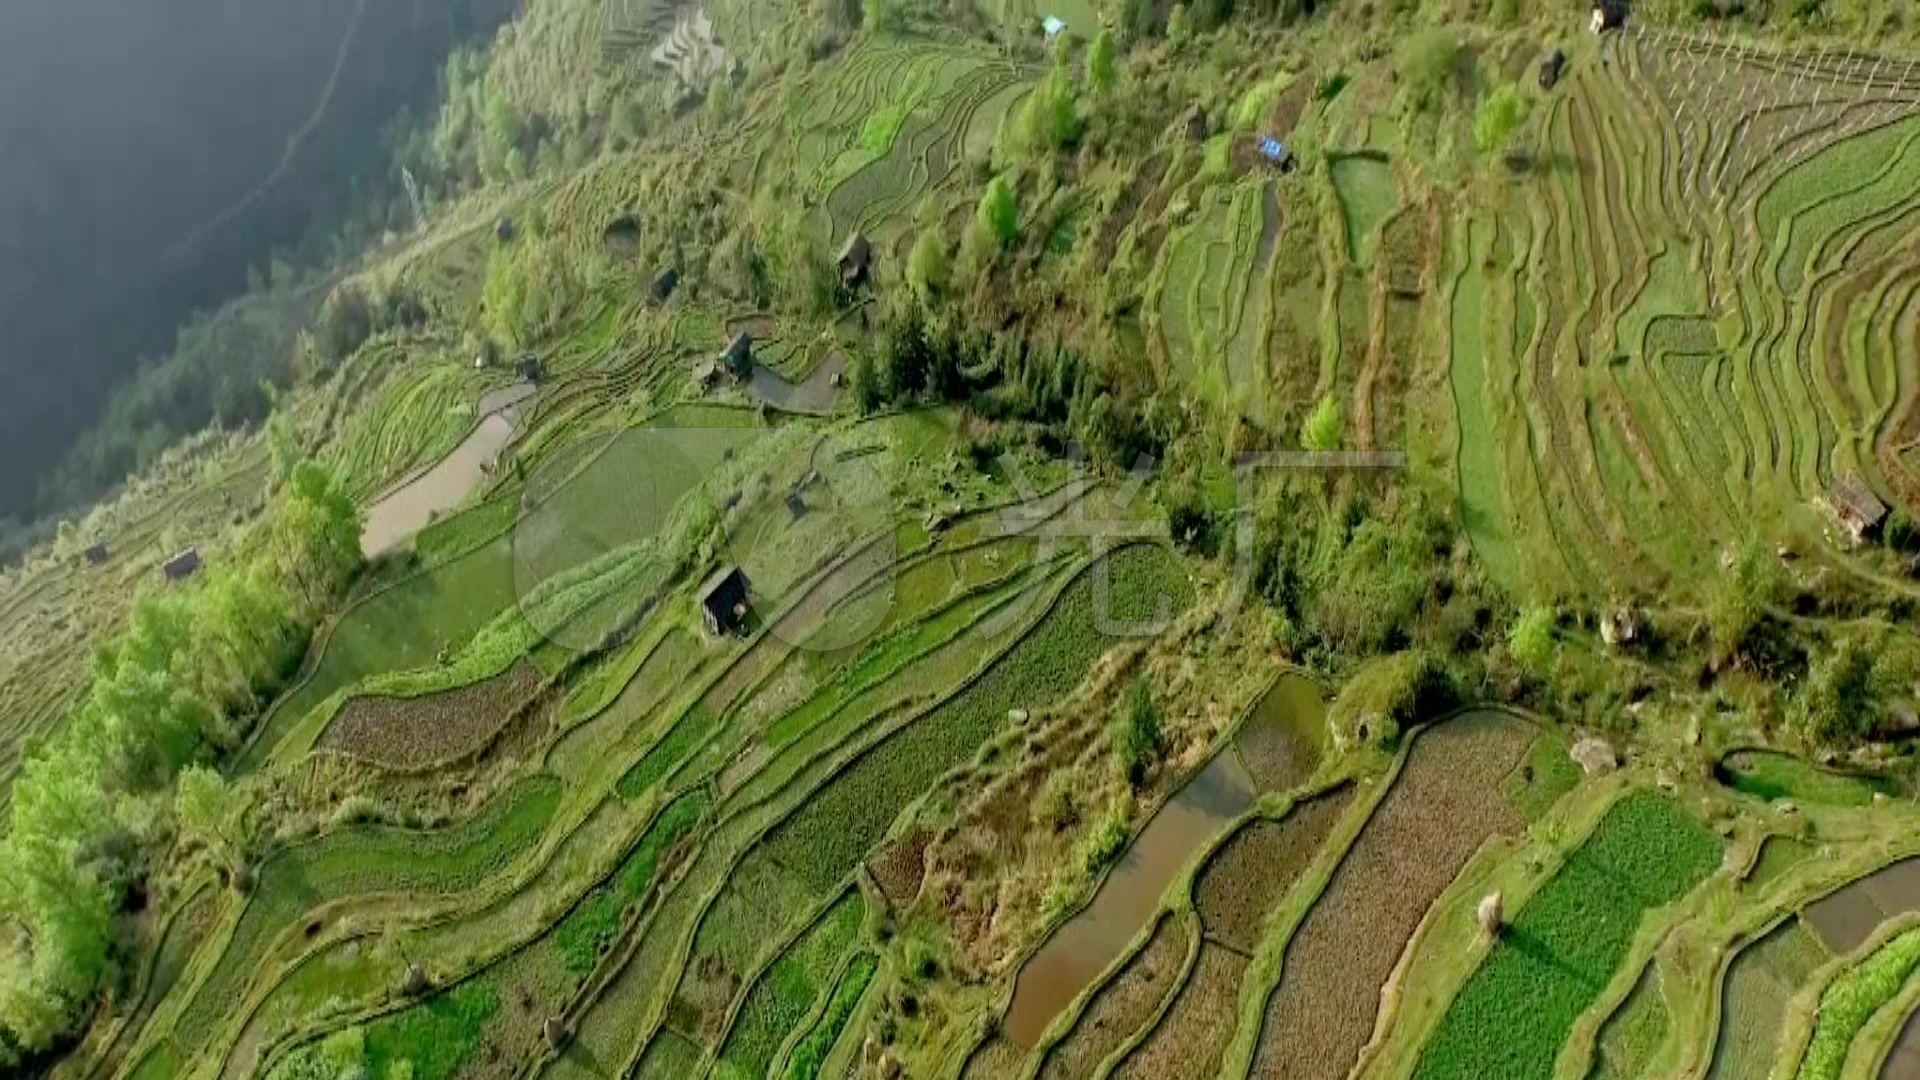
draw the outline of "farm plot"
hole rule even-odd
[[[1095,626],[1093,574],[1108,574],[1111,619],[1133,624],[1154,618],[1164,602],[1179,610],[1191,599],[1183,574],[1171,555],[1156,547],[1135,546],[1111,554],[1077,578],[1059,598],[1045,619],[961,692],[869,752],[815,796],[806,807],[768,834],[767,847],[772,857],[798,874],[816,896],[830,890],[876,845],[910,793],[925,792],[940,775],[966,761],[1014,709],[1041,710],[1071,691],[1110,642]]]
[[[1279,983],[1269,1001],[1251,1075],[1262,1080],[1343,1079],[1373,1032],[1381,989],[1424,914],[1473,853],[1490,836],[1518,831],[1524,821],[1501,795],[1501,782],[1533,743],[1533,726],[1504,714],[1479,713],[1452,720],[1419,734],[1393,787],[1360,834],[1288,945]]]
[[[1791,916],[1756,942],[1738,951],[1730,964],[1721,993],[1720,1023],[1707,1080],[1762,1080],[1770,1074],[1790,998],[1828,955],[1816,936],[1799,916]]]
[[[1379,227],[1399,203],[1389,160],[1380,152],[1356,152],[1331,156],[1330,167],[1333,181],[1345,221],[1347,254],[1354,264],[1363,268],[1372,266]]]
[[[1855,1038],[1873,1014],[1892,1000],[1920,964],[1920,930],[1909,929],[1881,945],[1874,953],[1838,976],[1821,994],[1815,1026],[1797,1073],[1798,1080],[1838,1080]]]
[[[482,749],[507,722],[515,710],[527,702],[540,685],[541,675],[529,662],[521,661],[500,675],[454,690],[412,698],[364,695],[350,698],[317,742],[317,749],[335,751],[387,768],[405,770],[422,769],[470,755]]]
[[[852,949],[865,911],[857,893],[849,893],[780,955],[748,992],[719,1054],[717,1076],[726,1080],[749,1080],[766,1075],[783,1043],[832,986],[833,974],[843,956]]]
[[[1828,950],[1837,955],[1851,953],[1865,943],[1880,924],[1896,916],[1920,910],[1920,858],[1910,858],[1893,864],[1856,881],[1808,906],[1804,915]]]
[[[842,969],[833,987],[831,996],[811,1027],[794,1046],[787,1060],[784,1072],[785,1080],[817,1080],[828,1056],[846,1029],[878,971],[878,961],[869,953],[860,953]]]
[[[1624,1003],[1601,1027],[1596,1040],[1595,1057],[1591,1080],[1634,1080],[1645,1075],[1670,1027],[1671,1019],[1658,966],[1650,963]]]
[[[1242,827],[1211,857],[1194,880],[1194,900],[1206,938],[1250,958],[1259,947],[1269,915],[1285,898],[1299,875],[1312,860],[1352,801],[1353,788],[1346,786],[1299,803],[1281,820],[1257,819]]]
[[[311,673],[273,707],[239,762],[242,771],[257,769],[289,733],[327,698],[375,673],[419,668],[433,662],[441,650],[464,643],[515,600],[509,538],[498,535],[480,546],[444,564],[427,569],[363,600],[343,612],[319,647],[324,651]]]
[[[560,785],[548,777],[535,777],[494,797],[478,815],[441,831],[423,832],[378,828],[347,828],[280,851],[261,862],[255,890],[209,971],[175,1025],[177,1031],[215,1032],[230,1015],[278,939],[294,930],[304,914],[325,903],[357,896],[385,894],[423,898],[451,895],[473,889],[498,872],[539,837],[559,804]],[[324,928],[317,919],[304,930],[309,938]]]
[[[1672,800],[1653,792],[1635,791],[1611,807],[1594,832],[1520,912],[1484,962],[1458,994],[1422,1054],[1415,1080],[1446,1078],[1535,1078],[1552,1074],[1555,1059],[1577,1020],[1599,995],[1626,954],[1644,916],[1683,897],[1721,865],[1721,845],[1701,823],[1686,815]]]
[[[1175,913],[1164,914],[1146,944],[1093,995],[1069,1032],[1047,1050],[1037,1080],[1088,1080],[1099,1066],[1145,1025],[1178,986],[1192,942],[1190,921]]]
[[[1238,1018],[1237,1007],[1241,984],[1250,961],[1230,949],[1210,943],[1203,943],[1193,970],[1151,1036],[1110,1074],[1117,1080],[1155,1080],[1162,1077],[1195,1080],[1214,1076]]]

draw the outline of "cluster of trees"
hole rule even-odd
[[[353,503],[326,469],[307,460],[287,468],[269,513],[247,533],[231,556],[192,588],[148,594],[135,606],[125,633],[97,648],[88,690],[61,731],[29,755],[13,788],[8,829],[0,841],[0,1065],[46,1051],[71,1032],[112,976],[118,915],[141,896],[154,861],[179,830],[197,838],[244,885],[243,799],[203,765],[239,744],[258,708],[297,667],[313,628],[360,566],[360,520]]]

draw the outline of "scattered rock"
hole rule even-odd
[[[1590,737],[1579,740],[1572,748],[1569,754],[1587,776],[1599,776],[1619,768],[1618,756],[1609,742],[1596,737]]]
[[[1027,709],[1014,708],[1008,711],[1007,718],[1010,722],[1019,725],[1024,725],[1029,721],[1030,715]]]
[[[558,1017],[551,1017],[544,1023],[542,1031],[543,1037],[549,1048],[556,1052],[562,1050],[570,1039],[571,1033],[564,1022]]]
[[[1642,635],[1642,623],[1640,613],[1632,607],[1617,607],[1606,613],[1601,620],[1601,635],[1604,642],[1609,648],[1623,648],[1636,643]]]
[[[413,963],[408,966],[404,976],[402,990],[408,996],[418,996],[430,988],[431,984],[426,971],[423,966],[417,963]]]
[[[1483,933],[1490,937],[1498,936],[1503,926],[1503,898],[1501,892],[1496,891],[1487,895],[1480,901],[1476,910],[1476,918]]]
[[[1799,809],[1796,803],[1790,800],[1782,800],[1774,805],[1778,813],[1785,816],[1793,816],[1798,814]]]

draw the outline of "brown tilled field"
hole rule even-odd
[[[1256,820],[1235,834],[1210,860],[1196,880],[1194,898],[1208,939],[1249,956],[1257,949],[1268,914],[1283,900],[1297,877],[1310,862],[1352,800],[1353,788],[1347,786],[1299,804],[1283,820]]]
[[[1150,941],[1112,980],[1098,990],[1070,1033],[1050,1050],[1039,1073],[1039,1080],[1089,1080],[1101,1063],[1151,1018],[1161,1003],[1174,988],[1187,956],[1190,940],[1187,921],[1175,914],[1163,916]]]
[[[361,696],[350,699],[319,740],[319,749],[338,751],[379,766],[396,769],[426,768],[481,751],[540,686],[541,676],[538,669],[524,659],[502,675],[447,692],[411,698]]]
[[[1482,843],[1495,834],[1518,832],[1525,822],[1502,795],[1502,780],[1529,748],[1536,731],[1525,722],[1498,713],[1479,713],[1453,720],[1420,735],[1393,790],[1384,799],[1289,944],[1279,985],[1269,1002],[1252,1075],[1260,1080],[1342,1080],[1374,1031],[1382,988],[1424,914]]]
[[[1203,943],[1195,968],[1155,1032],[1111,1074],[1116,1080],[1200,1080],[1212,1077],[1219,1068],[1221,1056],[1236,1027],[1240,991],[1248,960],[1218,945]]]

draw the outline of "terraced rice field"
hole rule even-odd
[[[1901,272],[1886,232],[1911,219],[1920,159],[1909,152],[1919,127],[1894,80],[1836,92],[1831,75],[1798,68],[1792,58],[1708,51],[1650,31],[1621,37],[1607,66],[1585,61],[1546,102],[1544,166],[1516,192],[1531,217],[1551,230],[1538,242],[1502,242],[1508,224],[1475,220],[1456,231],[1452,256],[1451,364],[1462,439],[1457,466],[1464,514],[1478,549],[1506,578],[1555,581],[1566,591],[1591,595],[1684,578],[1699,568],[1700,534],[1736,539],[1742,507],[1813,507],[1840,477],[1856,475],[1887,497],[1915,492],[1912,470],[1895,449],[1911,411],[1895,378],[1905,346],[1888,331],[1911,320],[1913,280]],[[1516,326],[1504,286],[1489,279],[1491,267],[1513,266],[1535,320],[1520,319],[1512,356],[1485,339],[1491,329]],[[1516,388],[1519,408],[1510,418],[1487,414],[1486,380]],[[1763,131],[1780,152],[1756,155],[1750,134]]]
[[[1526,723],[1501,714],[1476,714],[1441,724],[1418,736],[1388,797],[1380,804],[1287,946],[1280,982],[1268,1000],[1252,1075],[1263,1078],[1344,1077],[1372,1033],[1382,986],[1425,912],[1477,847],[1492,835],[1517,830],[1524,822],[1501,794],[1501,781],[1531,745],[1534,730]]]

